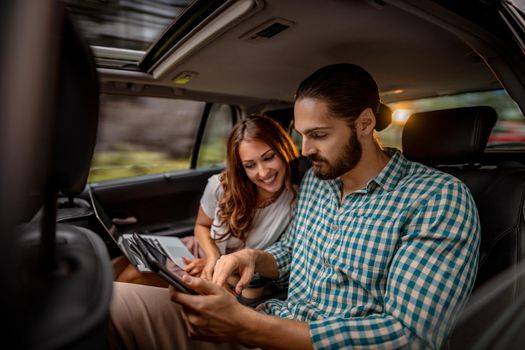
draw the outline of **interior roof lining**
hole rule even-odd
[[[165,80],[155,82],[152,77],[148,84],[173,86],[171,79],[183,71],[198,71],[198,77],[183,88],[189,93],[213,96],[215,91],[234,100],[243,100],[248,103],[273,100],[292,102],[294,91],[299,82],[316,68],[325,64],[347,61],[363,65],[375,76],[382,90],[402,88],[405,92],[398,96],[384,96],[385,102],[423,97],[473,89],[501,87],[499,82],[476,52],[449,31],[388,4],[380,8],[372,1],[365,0],[348,2],[337,0],[324,0],[324,7],[331,9],[315,11],[318,1],[310,0],[289,1],[267,0],[263,10],[223,34],[178,65]],[[295,26],[267,41],[255,44],[238,39],[246,32],[272,17],[281,17],[296,22]],[[120,79],[117,73],[110,73],[106,70],[101,72],[103,80]],[[126,75],[121,80],[133,79],[148,81],[143,76]],[[366,31],[361,30],[371,23],[375,29]],[[441,55],[439,60],[431,59],[437,52]],[[413,53],[418,46],[420,50],[414,58]],[[462,78],[453,81],[454,75]],[[394,24],[404,22],[403,27]],[[308,39],[312,45],[304,44]],[[349,28],[344,33],[341,28]],[[369,18],[378,18],[372,22]]]

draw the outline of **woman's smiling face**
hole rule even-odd
[[[277,193],[282,189],[284,183],[286,168],[285,164],[275,151],[267,144],[258,140],[244,140],[239,144],[238,151],[240,160],[249,179],[257,186],[258,196],[261,200],[271,197]]]

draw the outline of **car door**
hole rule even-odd
[[[101,99],[101,114],[97,144],[89,178],[89,188],[121,232],[136,231],[155,234],[184,236],[192,233],[200,198],[209,177],[223,169],[225,161],[226,138],[237,117],[236,109],[230,105],[188,100],[115,95],[103,95]],[[87,199],[87,192],[81,196]]]
[[[501,0],[501,6],[499,12],[500,15],[507,25],[519,46],[522,51],[525,51],[525,2],[520,0]]]

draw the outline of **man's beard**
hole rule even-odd
[[[308,156],[310,161],[322,162],[321,166],[317,166],[313,163],[313,171],[316,176],[322,179],[327,180],[334,179],[353,169],[361,159],[362,149],[361,145],[357,139],[355,128],[352,128],[352,132],[350,138],[343,148],[342,152],[333,165],[325,158],[315,154]]]

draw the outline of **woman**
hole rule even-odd
[[[186,262],[185,271],[211,281],[215,265],[220,256],[240,249],[244,247],[263,249],[276,241],[284,230],[290,220],[292,203],[295,198],[295,191],[292,179],[294,175],[294,165],[298,157],[298,152],[291,138],[277,122],[264,116],[253,115],[236,123],[228,137],[226,169],[221,173],[210,177],[201,200],[193,237],[185,239],[185,242],[194,253],[196,259]],[[142,275],[129,264],[115,280],[119,281],[163,285],[154,275]]]

